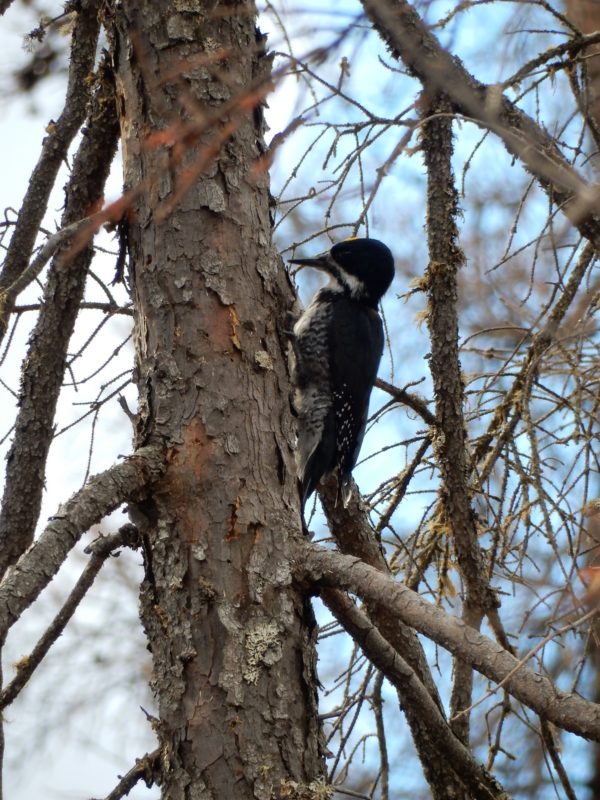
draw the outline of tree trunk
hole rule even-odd
[[[598,135],[600,123],[600,44],[594,44],[585,48],[581,62],[584,67],[584,83],[582,101],[583,110],[591,119],[589,120],[594,129],[592,133]],[[600,29],[600,8],[597,0],[564,0],[568,19],[584,34],[590,34]],[[597,169],[597,156],[595,161]]]
[[[113,10],[112,26],[124,152],[126,188],[130,191],[129,234],[136,313],[137,378],[140,397],[136,444],[165,441],[170,455],[167,471],[135,516],[146,541],[146,577],[142,590],[141,612],[155,662],[153,685],[158,700],[164,798],[221,799],[300,797],[322,773],[315,694],[313,623],[310,607],[291,583],[288,540],[301,534],[297,491],[291,450],[292,432],[286,359],[285,313],[292,301],[291,289],[272,243],[267,175],[257,165],[264,151],[261,101],[270,73],[252,3],[234,7],[190,0],[167,3],[132,0]]]

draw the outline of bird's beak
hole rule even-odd
[[[328,252],[325,252],[314,257],[308,258],[301,258],[289,259],[289,263],[292,264],[298,265],[299,268],[310,267],[327,272],[331,272],[331,267],[330,256]]]

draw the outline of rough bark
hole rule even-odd
[[[129,227],[136,309],[137,372],[140,395],[138,441],[163,441],[168,449],[168,469],[136,516],[146,542],[146,576],[142,593],[142,616],[154,660],[153,686],[158,700],[163,798],[175,799],[292,797],[321,776],[314,675],[313,623],[309,605],[291,582],[289,538],[302,535],[291,447],[291,427],[285,334],[278,327],[292,301],[290,287],[270,240],[269,190],[266,174],[254,167],[263,151],[263,122],[260,101],[270,74],[252,4],[214,7],[212,3],[189,0],[170,5],[136,0],[113,7],[113,49],[117,70],[126,185],[135,195]]]
[[[465,587],[463,618],[467,624],[478,630],[484,614],[498,604],[486,579],[483,556],[479,543],[468,483],[467,438],[463,409],[464,394],[458,344],[458,272],[465,260],[458,242],[457,216],[458,200],[452,167],[453,140],[449,102],[442,97],[434,101],[426,111],[427,119],[423,127],[423,149],[428,178],[427,200],[429,264],[425,275],[428,297],[428,321],[431,343],[430,361],[436,408],[436,422],[432,443],[441,474],[441,483],[438,514],[441,524],[448,527]],[[469,740],[469,714],[461,713],[471,705],[472,669],[465,661],[455,660],[450,712],[453,718],[460,714],[451,724],[455,733],[466,745]]]

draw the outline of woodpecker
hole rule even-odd
[[[350,498],[350,477],[357,460],[365,432],[370,395],[375,381],[384,345],[383,325],[377,309],[380,300],[389,287],[394,276],[394,260],[389,248],[379,240],[368,238],[353,238],[336,243],[330,251],[311,258],[292,259],[289,263],[318,269],[328,274],[330,282],[318,291],[293,328],[295,364],[294,372],[295,404],[299,419],[296,457],[302,508],[323,477],[337,468],[339,492],[345,506]]]

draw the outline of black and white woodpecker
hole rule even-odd
[[[329,274],[329,283],[315,294],[310,304],[294,325],[295,381],[295,404],[299,419],[296,458],[303,507],[323,477],[337,468],[339,492],[345,506],[350,498],[349,481],[363,441],[368,414],[369,401],[384,347],[383,325],[377,309],[394,276],[394,260],[389,248],[377,239],[353,238],[335,244],[330,251],[311,258],[292,259],[289,263],[318,269]]]

